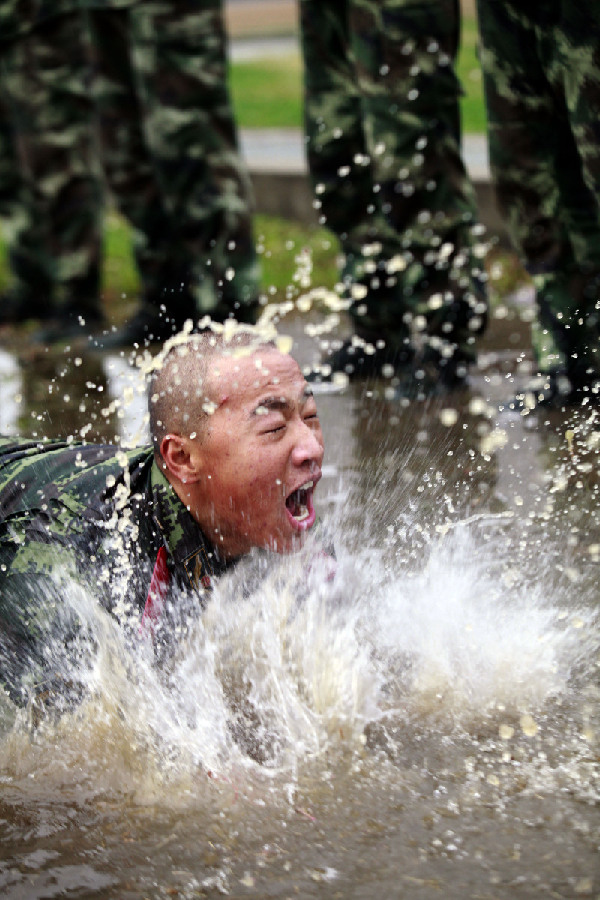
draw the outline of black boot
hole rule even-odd
[[[5,291],[0,297],[0,325],[19,324],[32,319],[46,320],[52,317],[53,311],[48,292],[42,291],[31,294],[15,289]]]
[[[95,347],[104,350],[124,349],[147,346],[153,343],[161,343],[168,339],[181,330],[188,319],[195,321],[195,307],[190,297],[188,302],[181,302],[178,297],[178,303],[170,303],[168,308],[164,305],[159,306],[145,302],[133,317],[124,325],[105,336],[96,338],[93,343]]]
[[[52,315],[43,325],[31,335],[31,342],[50,345],[73,340],[86,340],[102,329],[105,321],[99,312],[65,312]]]
[[[547,409],[563,410],[569,407],[579,406],[586,400],[596,405],[600,399],[600,392],[597,384],[581,385],[575,385],[564,371],[556,371],[543,373],[533,378],[528,385],[507,403],[501,406],[501,410],[507,410],[526,415],[540,408]]]
[[[400,349],[387,348],[383,340],[378,340],[375,344],[355,338],[345,340],[317,366],[310,371],[306,377],[307,381],[314,384],[335,382],[335,375],[343,374],[351,381],[369,378],[382,377],[390,378],[411,366],[415,352],[408,345]]]

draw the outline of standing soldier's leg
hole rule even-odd
[[[130,321],[102,341],[103,347],[129,345],[151,338],[164,339],[182,327],[186,319],[194,317],[194,305],[188,289],[189,271],[171,214],[167,209],[145,131],[145,111],[140,100],[134,55],[137,40],[136,23],[128,9],[94,9],[89,11],[87,21],[89,29],[93,67],[93,93],[96,106],[102,163],[108,184],[120,211],[135,229],[134,251],[142,289],[140,308]]]
[[[568,160],[557,168],[557,177],[561,193],[561,201],[575,257],[575,268],[567,273],[569,293],[576,307],[571,324],[571,351],[568,367],[568,375],[575,388],[587,389],[600,386],[600,10],[595,0],[584,0],[577,4],[561,2],[560,17],[556,30],[557,61],[550,69],[555,88],[559,87],[564,100],[573,150]]]
[[[21,322],[31,318],[42,316],[49,311],[53,287],[51,273],[45,267],[45,257],[37,243],[38,231],[33,221],[26,184],[22,176],[11,109],[3,90],[0,86],[0,218],[4,223],[7,239],[10,268],[13,282],[8,290],[3,291],[0,301],[0,324]]]
[[[355,61],[352,55],[350,28],[350,0],[334,0],[324,3],[319,0],[300,0],[301,42],[304,66],[304,122],[308,167],[320,221],[335,233],[340,241],[345,257],[343,279],[352,296],[352,285],[365,280],[365,267],[371,268],[372,255],[368,252],[375,243],[391,244],[397,250],[398,244],[382,213],[374,187],[372,162],[368,154],[364,129],[362,100],[357,82]],[[357,326],[364,324],[358,317]]]
[[[367,316],[386,325],[388,339],[403,338],[407,321],[417,343],[424,342],[425,360],[433,362],[449,385],[465,376],[467,364],[475,358],[475,336],[485,328],[487,309],[479,247],[475,195],[461,155],[459,105],[461,90],[454,68],[459,43],[460,15],[458,0],[381,0],[354,0],[351,20],[360,89],[363,97],[368,145],[383,210],[404,252],[392,267],[388,284],[396,284],[393,300],[373,294],[371,303],[367,297]]]
[[[11,118],[10,109],[3,86],[6,76],[3,67],[3,60],[0,47],[0,221],[8,223],[19,214],[21,203],[21,182],[18,167],[18,156],[16,148],[14,130]]]
[[[380,374],[385,365],[400,369],[412,360],[408,326],[394,301],[397,295],[395,282],[390,285],[389,260],[399,259],[402,252],[401,241],[388,223],[381,207],[381,195],[374,179],[374,164],[366,131],[364,98],[357,80],[356,38],[351,29],[353,0],[334,0],[324,3],[313,0],[300,0],[300,18],[304,73],[304,116],[309,170],[320,221],[337,235],[343,251],[342,282],[346,298],[351,302],[349,313],[360,342],[353,339],[345,342],[324,361],[332,369],[352,376]],[[392,308],[395,312],[388,318],[385,313]],[[394,334],[390,333],[390,317],[394,327]],[[325,371],[312,377],[328,376]]]
[[[89,60],[82,19],[79,13],[56,16],[38,25],[28,34],[13,41],[7,53],[8,69],[6,83],[9,100],[16,114],[18,147],[33,205],[34,220],[43,231],[40,243],[44,248],[59,291],[55,326],[43,334],[43,339],[50,340],[82,332],[83,326],[98,324],[102,319],[99,294],[101,232],[101,193],[99,171],[94,150],[91,101],[89,95]],[[43,243],[48,234],[49,244]]]
[[[551,402],[570,391],[576,366],[573,356],[578,303],[570,282],[579,267],[577,258],[586,242],[583,236],[597,216],[591,195],[582,178],[579,151],[573,137],[564,96],[564,71],[556,45],[557,26],[560,20],[560,0],[536,9],[535,17],[526,14],[518,2],[497,4],[481,1],[477,4],[482,50],[481,55],[488,120],[490,160],[500,210],[505,217],[515,245],[522,256],[535,284],[538,313],[532,332],[536,368],[545,377],[538,396]]]
[[[253,203],[249,178],[238,149],[237,137],[227,82],[226,42],[221,0],[149,0],[131,10],[147,36],[137,47],[139,77],[144,87],[143,101],[148,112],[147,133],[164,195],[184,246],[194,266],[197,312],[220,320],[232,315],[239,320],[254,321],[258,313],[259,272],[252,228]]]
[[[573,263],[573,254],[566,228],[560,216],[560,195],[556,180],[557,162],[553,146],[565,133],[556,128],[553,96],[541,61],[534,23],[513,3],[494,4],[481,0],[478,4],[478,18],[481,41],[481,55],[488,123],[490,161],[499,208],[506,220],[510,234],[536,284],[538,295],[539,317],[534,327],[533,341],[537,367],[542,372],[566,371],[564,337],[555,314],[569,298],[556,280],[561,268]],[[566,295],[557,302],[558,293]]]

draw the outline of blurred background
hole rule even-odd
[[[312,261],[312,284],[331,288],[337,280],[336,239],[326,229],[318,227],[306,171],[302,132],[302,67],[298,41],[297,0],[226,0],[225,6],[230,45],[230,81],[242,150],[250,169],[256,197],[257,212],[255,232],[262,263],[264,290],[270,298],[280,299],[296,292],[298,253],[309,253]],[[486,225],[493,242],[487,264],[491,277],[492,303],[515,299],[522,305],[528,278],[505,243],[503,230],[495,208],[489,178],[481,71],[477,57],[477,31],[473,0],[463,0],[462,42],[457,71],[463,86],[462,115],[465,160],[477,191],[482,222]],[[136,306],[139,284],[132,256],[129,228],[109,205],[105,219],[104,237],[103,298],[112,321],[126,320]],[[0,293],[11,286],[6,256],[6,236],[0,229]]]

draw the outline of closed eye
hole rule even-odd
[[[286,426],[285,423],[281,423],[265,429],[260,434],[275,434],[284,430]]]

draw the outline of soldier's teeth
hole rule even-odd
[[[301,506],[299,511],[297,514],[293,514],[296,521],[301,522],[309,516],[309,509],[305,506]]]
[[[296,521],[301,522],[305,520],[310,514],[307,502],[307,498],[308,494],[315,484],[311,481],[306,483],[291,493],[286,500],[286,505],[289,511]]]

